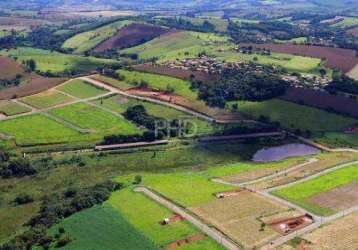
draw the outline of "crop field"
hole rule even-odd
[[[21,102],[23,102],[27,104],[36,108],[41,109],[48,108],[57,105],[66,103],[74,100],[74,99],[66,95],[56,91],[57,90],[48,90],[50,91],[42,92],[42,93],[26,97],[21,99]]]
[[[216,199],[197,207],[191,208],[195,213],[222,231],[244,247],[244,249],[251,249],[256,248],[279,235],[276,231],[266,225],[263,230],[260,230],[262,222],[260,220],[261,217],[282,213],[288,211],[289,207],[282,206],[257,194],[247,191],[241,191],[238,195],[221,199]]]
[[[137,23],[133,23],[122,28],[113,36],[98,45],[94,50],[96,52],[102,52],[111,49],[122,49],[132,47],[144,43],[157,37],[169,31],[168,29],[160,26],[156,26],[147,24]]]
[[[0,101],[0,113],[1,113],[7,116],[10,116],[19,114],[26,113],[30,111],[30,109],[20,104],[10,101]]]
[[[92,131],[100,137],[104,135],[120,134],[125,135],[136,134],[141,132],[141,130],[131,123],[122,117],[113,114],[88,104],[84,103],[77,103],[60,108],[52,109],[50,113],[67,121],[83,129],[88,129]]]
[[[289,187],[272,192],[276,195],[293,202],[317,214],[322,215],[326,215],[331,214],[335,212],[340,209],[335,209],[323,207],[312,200],[314,197],[321,194],[344,186],[345,185],[353,183],[358,180],[357,165],[353,165],[348,167],[334,171],[311,180],[306,181]],[[355,202],[358,203],[358,197]]]
[[[27,60],[32,59],[36,61],[37,70],[43,72],[62,73],[65,71],[69,71],[73,70],[77,72],[89,72],[94,70],[98,67],[108,64],[116,64],[116,61],[107,59],[102,59],[91,57],[83,57],[76,55],[63,54],[58,52],[53,52],[46,50],[32,48],[20,47],[18,48],[7,51],[1,50],[0,54],[15,57],[17,57],[20,62]]]
[[[273,100],[258,102],[238,101],[238,111],[251,116],[257,119],[261,116],[265,116],[269,117],[271,121],[277,121],[284,127],[294,130],[295,129],[299,129],[303,131],[309,130],[313,132],[316,131],[338,131],[343,130],[355,124],[358,120],[351,118],[334,114],[321,110],[301,105],[280,100],[275,99]]]
[[[50,144],[70,142],[77,140],[82,136],[80,133],[72,129],[68,128],[61,124],[43,115],[30,115],[0,122],[0,132],[10,135],[15,137],[16,144],[22,146],[26,146],[46,144]]]
[[[356,80],[358,80],[358,63],[349,73],[348,71],[348,75],[352,78]]]
[[[355,51],[347,49],[335,48],[315,46],[299,45],[287,44],[270,44],[254,45],[253,43],[253,47],[270,49],[271,51],[290,54],[314,57],[324,59],[326,59],[326,66],[334,69],[335,68],[340,70],[345,73],[349,72],[358,62],[358,58],[355,55]]]
[[[156,57],[158,57],[160,61],[170,60],[174,60],[177,58],[196,57],[198,53],[204,50],[207,46],[211,46],[211,44],[222,44],[227,42],[228,38],[224,36],[219,36],[214,34],[208,33],[204,33],[184,31],[177,32],[171,32],[161,36],[161,37],[152,40],[142,45],[127,49],[122,51],[124,53],[135,53],[139,54],[140,58],[146,59]]]
[[[349,215],[317,229],[300,237],[308,242],[307,246],[316,249],[332,249],[337,248],[338,245],[340,249],[356,249],[358,246],[358,212]]]
[[[113,193],[108,202],[110,204],[126,218],[128,222],[132,224],[134,228],[144,235],[153,242],[154,242],[157,247],[164,248],[170,243],[180,239],[182,239],[197,233],[197,229],[192,226],[189,222],[183,221],[174,222],[168,225],[162,226],[159,222],[166,218],[171,217],[173,214],[168,210],[141,194],[137,194],[127,188],[128,189]],[[185,246],[180,249],[190,249],[194,250],[198,249],[222,249],[218,244],[209,238],[202,241],[198,241]]]
[[[93,97],[103,94],[104,94],[109,91],[104,89],[100,88],[89,83],[81,80],[75,79],[77,80],[73,80],[68,83],[57,88],[57,89],[66,93],[72,96],[82,99]]]
[[[82,53],[91,49],[92,49],[102,42],[111,37],[119,30],[126,25],[130,24],[132,21],[119,21],[112,23],[96,29],[86,32],[78,34],[72,37],[65,41],[65,43],[61,46],[64,48],[69,48],[74,50],[74,53]]]
[[[57,233],[59,228],[64,228],[67,235],[74,239],[71,243],[62,248],[70,250],[72,249],[81,250],[95,249],[102,250],[127,250],[145,249],[152,250],[159,249],[151,241],[138,231],[118,212],[111,205],[108,204],[87,209],[64,220],[57,225],[52,227],[48,232],[49,235],[53,236]]]

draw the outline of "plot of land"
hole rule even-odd
[[[108,92],[107,90],[100,88],[89,83],[81,80],[72,80],[72,81],[62,86],[58,87],[58,90],[65,92],[72,96],[83,99],[100,95],[105,93]]]
[[[113,49],[122,49],[135,46],[144,43],[157,37],[167,32],[169,30],[163,27],[146,24],[134,23],[120,29],[115,35],[97,46],[94,51],[98,52],[102,52],[106,50]]]
[[[26,113],[32,110],[24,106],[14,102],[8,101],[0,101],[0,113],[1,113],[7,116],[10,116],[23,113]]]
[[[66,95],[61,93],[54,90],[48,90],[50,91],[42,92],[42,93],[31,96],[26,97],[21,99],[21,101],[27,104],[36,108],[41,109],[48,108],[57,105],[69,102],[73,100],[75,100],[74,99]]]
[[[78,103],[75,104],[51,110],[50,113],[67,121],[83,129],[89,129],[100,136],[106,135],[121,134],[123,135],[136,134],[142,131],[133,124],[121,117],[85,103]]]
[[[4,79],[11,80],[15,78],[17,74],[18,75],[23,75],[25,72],[22,66],[12,59],[8,57],[6,57],[0,56],[0,79]]]
[[[340,210],[338,206],[332,209],[323,207],[313,201],[313,197],[317,197],[321,194],[329,191],[334,192],[333,190],[358,181],[358,173],[357,169],[358,165],[353,165],[348,167],[341,169],[335,171],[321,176],[311,180],[276,191],[274,191],[274,194],[289,200],[296,203],[305,208],[317,214],[324,214],[322,215],[331,214]],[[356,199],[355,204],[358,202]]]
[[[263,230],[260,230],[262,222],[261,223],[260,218],[266,216],[287,211],[288,207],[281,206],[254,193],[248,191],[244,191],[235,196],[214,200],[208,203],[198,207],[192,208],[192,210],[202,218],[215,226],[240,244],[246,249],[251,249],[259,246],[279,235],[278,233],[269,227],[264,226]]]
[[[24,146],[59,143],[72,142],[78,140],[82,135],[78,132],[72,129],[65,127],[64,125],[42,115],[32,115],[4,121],[0,121],[0,131],[4,133],[15,137],[16,145]]]
[[[260,45],[250,44],[253,46],[259,48],[265,48],[275,52],[285,53],[292,54],[315,57],[325,59],[327,60],[326,64],[328,67],[338,69],[345,73],[349,72],[358,62],[358,58],[356,56],[356,52],[353,50],[337,48],[326,47],[314,46],[303,45],[283,44],[264,44]]]

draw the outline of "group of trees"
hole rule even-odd
[[[211,84],[198,81],[192,81],[192,88],[199,90],[199,98],[205,100],[209,105],[223,108],[228,101],[244,100],[253,101],[261,101],[273,98],[284,94],[288,86],[286,82],[281,79],[278,75],[267,72],[264,70],[251,70],[243,69],[239,70],[237,69],[224,71],[223,76],[216,84]]]
[[[343,75],[342,75],[338,77],[334,79],[333,79],[325,89],[329,92],[335,94],[333,93],[340,92],[344,92],[353,94],[358,95],[358,81],[355,80],[347,76]]]
[[[187,19],[183,17],[176,17],[172,18],[165,18],[157,20],[155,20],[155,23],[160,25],[164,25],[173,28],[179,29],[196,31],[201,32],[215,32],[216,28],[215,25],[214,25],[207,20],[205,20],[200,24],[194,24],[190,21]]]
[[[19,156],[19,158],[3,160],[0,164],[0,177],[4,178],[21,177],[28,176],[36,174],[37,171],[27,159],[21,158]]]

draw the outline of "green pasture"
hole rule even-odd
[[[93,30],[78,34],[66,40],[62,46],[63,48],[72,49],[74,50],[74,53],[82,53],[91,49],[92,49],[102,42],[111,37],[124,26],[133,22],[126,20],[124,21],[117,21],[99,28]]]
[[[94,133],[102,136],[105,135],[119,134],[126,135],[141,133],[141,130],[131,123],[122,117],[118,116],[94,106],[84,103],[78,103],[63,107],[50,110],[49,112],[54,115],[83,129],[90,129]]]
[[[0,113],[7,115],[5,116],[10,116],[19,114],[26,113],[30,111],[30,109],[20,104],[14,102],[3,100],[5,101],[0,101]]]
[[[102,88],[100,88],[89,83],[81,80],[76,79],[69,82],[57,88],[57,89],[66,93],[72,96],[82,99],[88,98],[104,94],[109,91]]]
[[[313,137],[316,142],[332,147],[337,148],[351,147],[352,148],[358,148],[358,134],[350,134],[342,132],[341,133],[335,132],[328,132],[324,133],[315,133]]]
[[[51,107],[57,105],[69,102],[70,101],[74,100],[74,99],[66,95],[56,91],[48,91],[42,93],[26,97],[21,99],[21,101],[27,104],[36,108],[42,109]]]
[[[358,165],[356,164],[351,166],[331,172],[311,180],[306,181],[292,186],[275,191],[272,193],[297,204],[319,215],[328,215],[334,213],[331,209],[323,208],[315,204],[310,203],[308,200],[310,198],[321,193],[326,192],[344,185],[354,182],[358,181],[358,173],[357,169]]]

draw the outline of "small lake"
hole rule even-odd
[[[294,144],[290,144],[279,146],[277,146],[266,148],[261,149],[256,152],[252,160],[256,162],[266,162],[277,161],[285,159],[289,157],[311,155],[320,153],[320,150],[314,147],[308,145],[296,143]]]

